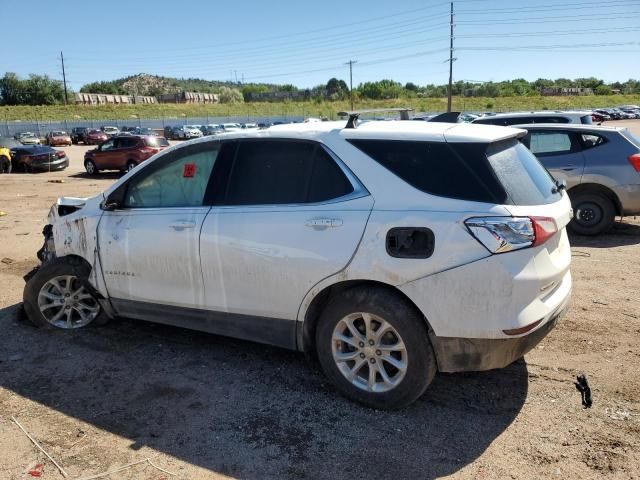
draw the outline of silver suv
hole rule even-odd
[[[593,235],[604,232],[612,226],[616,216],[640,215],[640,139],[625,128],[592,126],[569,124],[565,125],[549,124],[518,125],[528,131],[528,135],[521,140],[538,158],[557,180],[565,180],[575,215],[569,226],[576,234]]]
[[[501,113],[477,118],[471,122],[474,123],[489,125],[508,126],[527,124],[551,123],[560,124],[584,124],[588,125],[592,124],[592,117],[590,112],[580,111],[569,111],[565,112],[559,111],[541,111],[537,112],[521,112]]]

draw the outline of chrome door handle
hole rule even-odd
[[[175,229],[173,230],[180,231],[186,229],[194,228],[196,223],[183,221],[179,221],[173,223],[169,225],[169,227]]]
[[[328,228],[332,228],[339,227],[343,225],[342,219],[336,218],[320,217],[316,217],[318,218],[313,218],[306,221],[305,226],[313,228],[316,230],[324,230]]]

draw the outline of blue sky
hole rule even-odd
[[[10,70],[22,75],[36,73],[62,79],[59,54],[64,51],[68,82],[74,90],[94,80],[108,80],[143,72],[170,76],[228,80],[289,83],[305,88],[324,83],[333,76],[349,81],[347,60],[354,59],[354,84],[384,78],[420,84],[446,83],[448,77],[449,3],[437,0],[364,0],[307,2],[298,0],[222,2],[194,0],[118,1],[67,1],[63,2],[0,0],[3,36],[0,75]],[[458,0],[454,1],[455,17],[454,80],[493,80],[596,76],[611,81],[640,77],[640,0],[538,0],[520,1],[498,0]]]

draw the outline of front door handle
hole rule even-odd
[[[561,170],[566,171],[570,171],[575,170],[575,166],[573,165],[569,165],[561,168],[563,169]]]
[[[172,228],[177,231],[181,231],[181,230],[193,228],[195,227],[195,223],[191,222],[182,221],[178,221],[173,223],[169,225],[171,229]]]
[[[343,220],[339,218],[318,217],[306,220],[305,226],[313,228],[315,230],[326,230],[324,229],[339,227],[343,225]]]

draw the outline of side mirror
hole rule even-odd
[[[124,198],[127,187],[127,182],[121,185],[114,191],[100,204],[100,208],[105,211],[113,211],[119,208],[121,208],[124,203]]]

